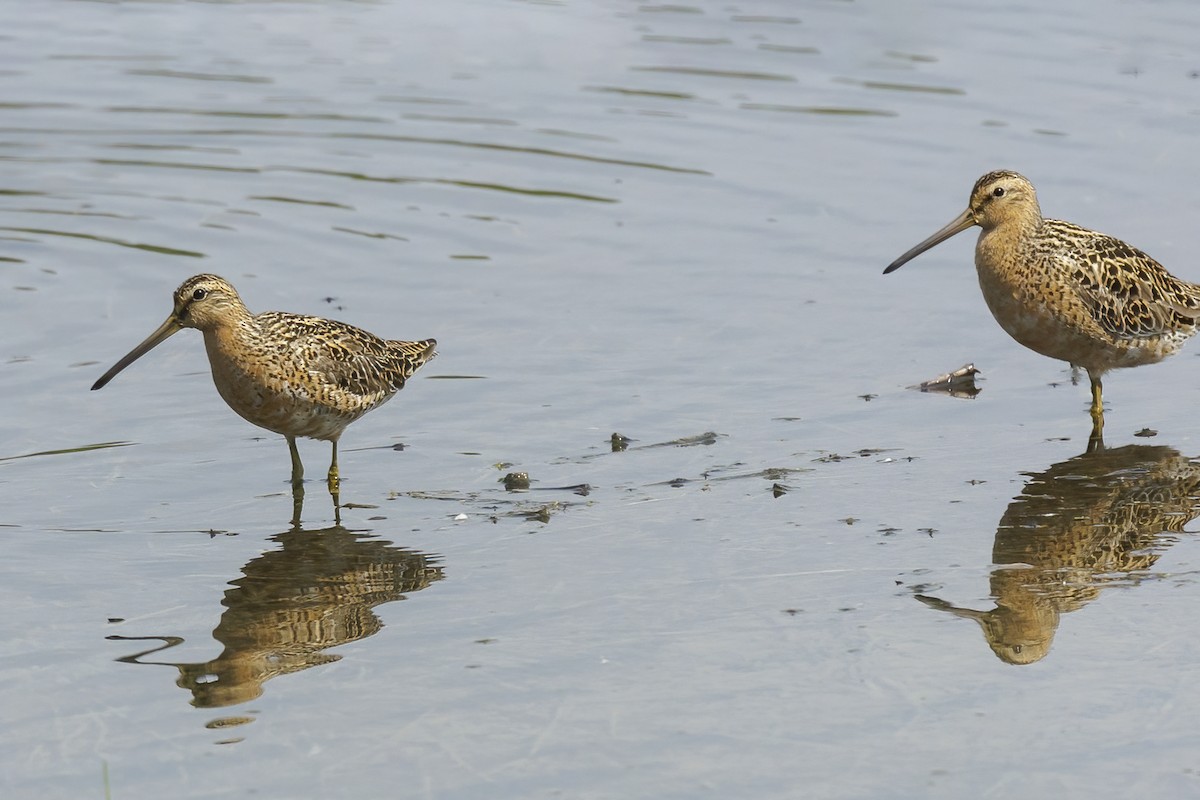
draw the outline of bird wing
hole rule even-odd
[[[1045,220],[1057,237],[1072,240],[1071,257],[1065,265],[1072,273],[1070,282],[1083,306],[1104,332],[1116,339],[1142,339],[1177,334],[1180,329],[1194,326],[1200,318],[1200,287],[1178,279],[1147,254],[1113,237],[1056,220]]]
[[[317,379],[313,382],[330,390],[348,392],[375,404],[402,388],[409,377],[433,356],[434,341],[418,342],[400,342],[386,341],[367,331],[348,324],[324,318],[268,312],[257,316],[264,324],[285,326],[293,363]]]

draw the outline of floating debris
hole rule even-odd
[[[726,435],[711,431],[707,431],[697,435],[681,437],[676,439],[644,445],[632,449],[635,450],[669,447],[709,446],[715,444],[717,440]],[[622,445],[621,450],[624,450],[628,443],[635,440],[614,433],[612,441],[614,445],[614,452],[617,452],[616,445],[618,435]]]
[[[531,481],[527,472],[512,472],[507,474],[500,480],[508,492],[541,491],[569,491],[582,496],[588,496],[592,490],[591,484],[583,483],[570,485],[547,487],[531,487]]]
[[[548,491],[570,491],[578,495],[586,497],[591,493],[592,487],[586,483],[554,487],[536,487],[537,490]]]
[[[835,463],[848,460],[855,458],[866,458],[872,456],[894,451],[896,448],[863,448],[849,455],[845,455],[832,452],[821,452],[823,453],[812,461],[815,463]],[[884,463],[891,460],[890,457],[882,460],[876,463]]]
[[[518,512],[518,516],[521,516],[531,521],[536,521],[545,524],[550,522],[552,510],[549,505],[533,511],[528,511]],[[556,507],[554,510],[558,510]]]
[[[1132,434],[1136,437],[1147,438],[1153,437],[1158,435],[1158,431],[1153,429],[1148,428],[1144,428]]]
[[[676,439],[631,447],[630,444],[638,440],[616,432],[612,433],[609,439],[611,453],[669,447],[710,446],[716,444],[718,440],[727,435],[711,431],[707,431],[697,435],[681,437]],[[583,456],[584,459],[594,458],[608,453],[594,453]]]
[[[510,492],[528,490],[530,487],[530,480],[527,472],[512,472],[506,474],[501,480],[506,490]]]
[[[648,446],[673,446],[677,447],[702,446],[709,446],[715,444],[718,438],[723,435],[712,431],[708,431],[694,436],[683,437],[658,444]]]
[[[957,369],[921,383],[907,388],[927,392],[937,392],[946,394],[952,397],[960,397],[972,399],[982,390],[975,383],[975,376],[980,373],[973,363],[968,363]]]

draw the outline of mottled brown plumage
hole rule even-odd
[[[165,664],[178,668],[177,685],[192,693],[192,705],[202,708],[225,707],[253,700],[262,694],[266,680],[337,661],[342,657],[328,650],[375,635],[384,625],[373,608],[402,599],[444,578],[440,555],[403,549],[366,533],[349,531],[337,525],[319,530],[294,529],[270,538],[273,546],[247,563],[238,578],[230,581],[221,603],[225,608],[212,636],[224,649],[216,658],[203,662],[153,662],[147,657],[172,646],[172,637],[109,637],[125,641],[160,640],[156,648],[117,659],[132,664]]]
[[[1032,183],[1013,171],[994,171],[983,176],[974,185],[967,210],[945,227],[902,255],[885,269],[885,274],[961,231],[977,225],[982,228],[976,247],[975,263],[983,296],[998,323],[1017,341],[1036,352],[1086,369],[1092,382],[1092,415],[1102,422],[1102,375],[1109,370],[1157,362],[1177,352],[1196,331],[1200,313],[1200,286],[1176,278],[1150,256],[1113,237],[1066,222],[1043,218]]]
[[[1077,610],[1098,597],[1103,587],[1133,583],[1153,567],[1163,552],[1200,512],[1200,464],[1169,447],[1130,445],[1119,448],[1090,452],[1051,466],[1046,471],[1031,476],[1020,496],[1011,503],[999,523],[994,541],[990,587],[995,608],[985,611],[958,607],[938,598],[918,594],[918,599],[935,608],[977,621],[994,653],[1007,663],[1026,664],[1042,659],[1049,651],[1062,615]]]
[[[229,406],[247,421],[285,436],[292,455],[293,483],[299,486],[303,472],[294,438],[301,436],[333,442],[333,458],[329,473],[330,490],[336,493],[338,485],[337,442],[345,427],[391,398],[414,372],[434,356],[436,341],[387,341],[355,326],[323,318],[279,312],[250,313],[231,284],[216,275],[203,274],[190,277],[174,293],[174,311],[154,333],[118,362],[91,387],[100,390],[120,371],[183,327],[202,331],[216,389]]]

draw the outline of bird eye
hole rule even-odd
[[[192,298],[194,301],[198,301],[202,300],[206,297],[207,293],[206,289],[201,288],[197,288],[193,293]]]
[[[998,198],[1005,195],[1005,188],[997,186],[992,192],[993,196]]]

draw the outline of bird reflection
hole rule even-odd
[[[183,642],[179,637],[108,637],[121,640],[159,640],[164,645],[117,660],[130,663],[171,665],[179,669],[178,685],[192,693],[191,705],[204,708],[224,707],[252,700],[262,694],[264,683],[271,678],[339,660],[342,656],[326,653],[327,649],[371,636],[383,627],[372,608],[423,589],[444,576],[437,556],[392,546],[389,542],[336,525],[322,530],[293,529],[272,537],[282,548],[262,554],[243,567],[243,576],[232,582],[221,603],[226,609],[212,635],[225,649],[215,660],[196,663],[152,662],[143,658]]]
[[[1113,449],[1097,449],[1052,466],[1029,480],[1021,494],[1009,506],[999,523],[994,543],[990,587],[996,607],[988,612],[958,607],[938,598],[916,595],[926,605],[978,622],[991,649],[1005,662],[1022,665],[1037,662],[1048,653],[1062,614],[1079,609],[1096,598],[1106,585],[1136,581],[1140,572],[1151,569],[1165,548],[1175,541],[1169,534],[1179,532],[1200,513],[1200,465],[1170,447],[1131,445]]]

